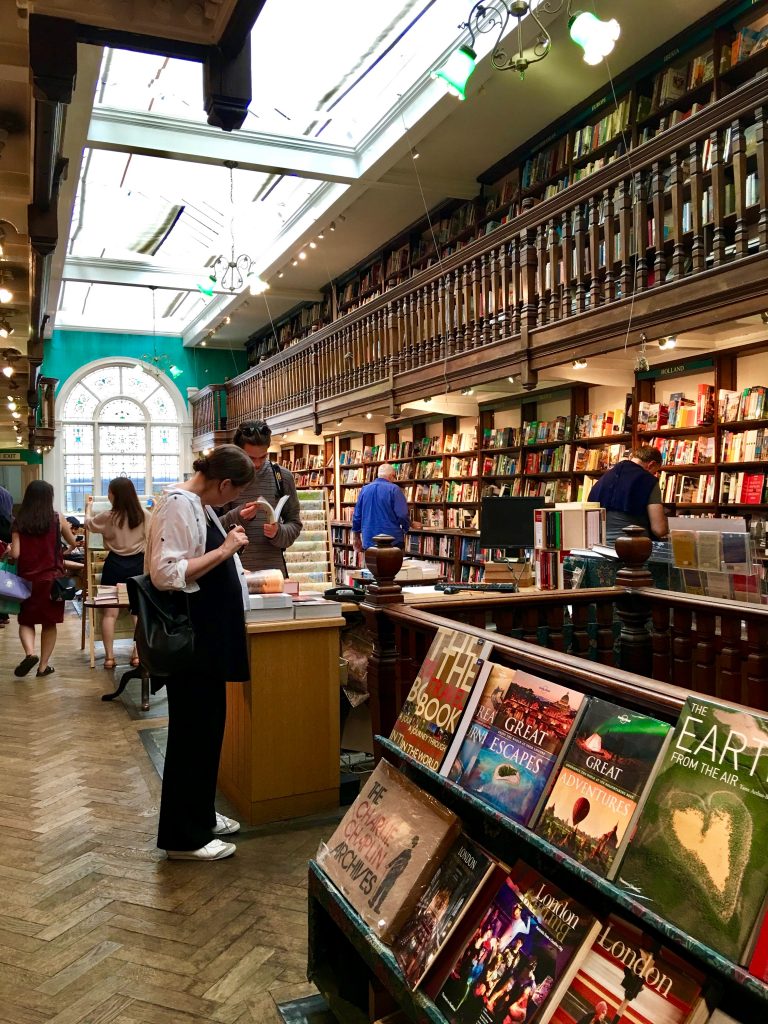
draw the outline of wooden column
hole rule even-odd
[[[647,626],[650,616],[650,612],[647,601],[640,595],[633,592],[639,588],[653,586],[652,575],[644,565],[652,551],[651,541],[643,529],[637,526],[624,527],[623,534],[615,542],[616,551],[624,565],[617,574],[616,584],[627,589],[617,601],[617,614],[621,622],[620,647],[621,669],[651,677],[651,644]]]

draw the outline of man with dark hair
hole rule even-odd
[[[667,516],[664,510],[658,479],[662,464],[660,451],[652,446],[642,446],[634,451],[630,459],[623,460],[606,472],[592,488],[589,495],[589,501],[598,501],[606,511],[606,541],[612,545],[625,526],[636,525],[643,527],[651,538],[664,538],[668,532]]]
[[[269,460],[269,448],[271,441],[271,430],[265,421],[243,421],[235,433],[234,443],[248,455],[255,469],[253,481],[242,490],[240,505],[231,508],[220,519],[226,530],[238,524],[244,527],[250,543],[240,554],[244,568],[251,571],[274,568],[287,575],[283,552],[295,542],[301,531],[300,507],[292,474]],[[274,507],[284,494],[288,499],[277,522],[271,524],[262,506],[256,503],[256,498],[263,497]]]

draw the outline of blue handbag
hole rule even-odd
[[[17,575],[15,566],[5,561],[0,563],[0,599],[7,601],[22,602],[28,599],[32,592],[32,585],[25,579]]]

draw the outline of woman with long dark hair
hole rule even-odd
[[[105,546],[109,552],[103,566],[101,580],[102,585],[116,585],[143,573],[144,553],[146,542],[146,514],[139,501],[133,482],[129,478],[117,477],[109,483],[107,496],[112,508],[86,518],[86,529],[103,536]],[[104,607],[102,611],[102,638],[105,652],[104,669],[115,669],[114,646],[114,631],[119,609]],[[134,649],[131,659],[131,665],[137,666],[139,662]]]
[[[15,670],[15,676],[26,676],[39,661],[37,676],[47,676],[55,670],[48,664],[56,642],[57,625],[63,621],[64,602],[51,600],[51,588],[54,579],[64,573],[62,539],[71,547],[76,542],[66,518],[53,510],[53,488],[46,481],[33,481],[28,485],[12,527],[11,554],[16,561],[18,575],[32,583],[32,594],[22,603],[18,616],[20,638],[25,656]],[[39,660],[35,653],[35,625],[41,625],[41,651]]]
[[[169,718],[157,844],[172,859],[211,861],[231,856],[237,847],[218,838],[239,831],[239,823],[218,813],[215,808],[216,784],[226,716],[226,682],[244,682],[250,678],[246,641],[244,612],[248,599],[244,575],[237,552],[249,542],[241,524],[226,532],[212,509],[236,500],[255,474],[252,462],[239,447],[225,444],[193,463],[194,474],[189,480],[168,488],[151,513],[144,566],[158,590],[181,590],[189,595],[190,616],[195,636],[195,669],[166,678]]]

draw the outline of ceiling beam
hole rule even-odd
[[[96,107],[93,112],[86,145],[96,149],[133,153],[170,159],[223,166],[226,161],[235,161],[239,168],[267,173],[296,175],[301,177],[349,184],[359,179],[357,161],[353,148],[302,137],[282,136],[251,131],[227,134],[203,124],[192,124],[188,121],[138,112]]]
[[[153,287],[177,291],[196,291],[200,275],[192,272],[187,268],[165,266],[147,262],[98,257],[82,257],[68,256],[64,261],[62,281],[71,282],[139,287]],[[322,298],[322,292],[316,290],[274,286],[269,289],[269,298],[285,300],[295,303],[302,302],[319,302]],[[214,295],[236,296],[226,289],[214,289]],[[248,297],[247,287],[239,294]]]

